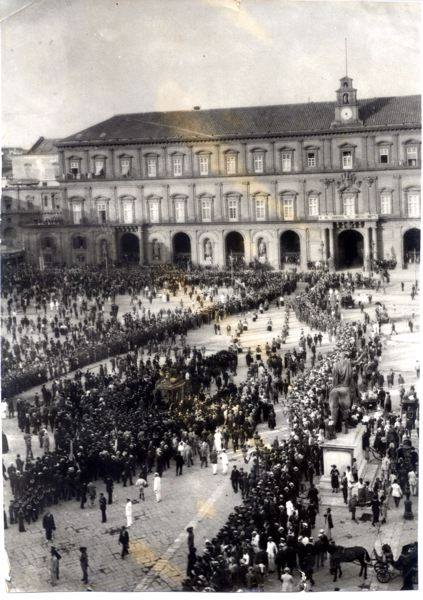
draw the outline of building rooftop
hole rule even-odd
[[[236,137],[261,136],[307,132],[318,132],[330,130],[334,117],[335,102],[310,102],[308,103],[250,107],[181,111],[138,113],[117,115],[61,140],[57,145],[104,144],[112,142],[156,142],[164,140],[174,141]],[[412,125],[421,126],[421,97],[417,95],[366,99],[359,101],[359,117],[363,122],[365,127],[375,127]]]
[[[30,149],[28,150],[27,155],[42,155],[57,154],[58,150],[56,144],[60,142],[60,138],[48,138],[40,137]]]

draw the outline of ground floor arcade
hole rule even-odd
[[[339,269],[369,267],[373,260],[384,259],[396,262],[398,268],[409,268],[420,262],[420,223],[408,220],[394,221],[349,219],[328,222],[269,224],[226,224],[218,226],[203,224],[147,226],[135,225],[47,227],[27,230],[26,241],[27,259],[31,262],[43,264],[100,264],[104,263],[143,264],[173,263],[183,265],[195,265],[219,267],[257,262],[268,265],[276,269],[295,267],[305,270],[323,262],[331,268]]]

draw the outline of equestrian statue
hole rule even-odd
[[[347,352],[343,352],[342,357],[335,364],[332,371],[333,381],[333,386],[329,394],[329,406],[331,415],[336,431],[346,430],[346,424],[349,418],[351,407],[354,399],[356,399],[356,383],[353,374],[353,365]]]

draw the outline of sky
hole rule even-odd
[[[0,0],[1,42],[2,144],[29,148],[39,136],[63,138],[118,113],[189,109],[196,105],[207,108],[277,104],[334,99],[339,80],[345,73],[344,39],[348,38],[348,73],[353,79],[360,98],[421,93],[420,50],[421,0],[405,2],[359,2],[352,0],[318,1],[264,0]]]

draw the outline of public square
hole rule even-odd
[[[194,528],[196,548],[201,552],[206,541],[212,539],[224,524],[230,512],[241,502],[239,492],[234,494],[228,474],[223,476],[220,464],[217,475],[213,476],[211,465],[202,469],[197,455],[191,468],[185,464],[182,477],[175,477],[174,461],[162,477],[162,502],[156,503],[151,485],[145,489],[145,502],[138,500],[138,487],[115,484],[112,504],[107,507],[107,523],[102,524],[97,499],[92,508],[88,503],[83,512],[76,501],[65,501],[51,507],[56,525],[52,542],[46,541],[41,519],[25,525],[26,532],[18,533],[16,524],[5,531],[5,543],[11,567],[10,590],[15,591],[51,591],[49,547],[53,543],[61,555],[60,578],[54,588],[59,591],[74,591],[86,589],[79,576],[78,547],[88,547],[90,563],[89,589],[96,591],[179,591],[186,576],[187,555],[186,530],[190,525]],[[384,290],[372,291],[372,303],[368,306],[367,290],[358,288],[354,294],[355,303],[362,301],[372,321],[379,301],[384,304],[395,325],[397,335],[391,335],[391,324],[382,325],[381,335],[383,349],[379,370],[386,377],[391,369],[404,377],[406,389],[416,384],[415,364],[418,353],[420,327],[415,317],[413,333],[408,323],[412,313],[418,314],[419,296],[410,302],[410,292],[414,277],[394,277]],[[414,521],[404,520],[402,502],[398,509],[391,504],[386,523],[374,529],[369,528],[369,521],[359,521],[360,512],[370,514],[369,505],[357,511],[358,522],[352,522],[348,508],[321,489],[321,502],[313,537],[324,526],[323,513],[329,505],[332,509],[334,524],[333,536],[337,544],[351,546],[359,542],[371,553],[373,548],[380,552],[381,544],[389,543],[396,558],[404,545],[414,541],[417,521],[417,498],[413,498]],[[238,384],[247,379],[246,350],[272,341],[284,325],[285,307],[277,307],[273,301],[268,310],[253,321],[253,310],[244,313],[249,328],[239,337],[242,350],[234,382]],[[216,336],[214,322],[187,332],[186,343],[193,348],[205,348],[207,357],[228,348],[233,338],[227,335],[227,325],[234,331],[240,316],[236,313],[220,320],[221,334]],[[401,589],[402,581],[400,576],[386,584],[379,583],[370,567],[367,581],[358,577],[358,566],[345,564],[341,584],[342,590],[359,590],[363,583],[372,590]],[[276,436],[280,441],[289,437],[288,410],[286,400],[275,405],[276,427],[271,431],[264,422],[256,428],[264,443],[270,447]],[[25,441],[15,418],[3,418],[3,430],[8,439],[9,451],[2,459],[7,467],[17,453],[25,457]],[[169,302],[160,294],[151,303],[142,301],[153,312],[178,308],[183,304],[198,310],[196,300],[179,289],[175,296],[169,294]],[[125,522],[125,504],[129,497],[133,502],[134,523],[130,528],[130,553],[122,562],[118,540],[120,528]],[[297,347],[302,334],[317,333],[291,313],[289,317],[289,333],[279,355]],[[327,566],[315,571],[315,591],[332,590],[336,588]],[[380,474],[381,461],[373,458],[367,466],[366,477],[373,483]],[[358,308],[342,310],[342,322],[362,321],[362,314]],[[281,585],[273,573],[264,577],[264,591],[278,591]],[[128,295],[117,296],[120,317],[132,308],[133,303]],[[229,466],[245,467],[241,451],[234,452],[229,444]],[[396,383],[390,390],[393,414],[400,412],[399,387]],[[324,355],[335,346],[324,333],[320,352]],[[38,443],[38,436],[33,435],[32,446],[35,458],[44,454]],[[19,394],[20,398],[32,401],[40,386]],[[9,483],[4,481],[4,506],[12,498]],[[111,370],[110,361],[89,365],[89,371],[98,372],[101,364]],[[219,288],[218,297],[234,295],[235,290]],[[96,481],[97,493],[106,492],[104,482]],[[414,446],[418,445],[416,430],[412,430],[411,439]],[[273,325],[272,331],[266,330],[269,318]],[[254,449],[254,440],[249,438],[247,444]],[[47,310],[48,318],[55,314]],[[401,292],[401,281],[406,289]],[[294,578],[300,580],[298,571]]]

